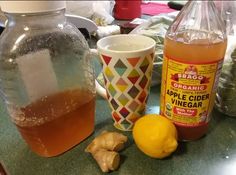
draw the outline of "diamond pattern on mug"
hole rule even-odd
[[[140,117],[140,116],[134,113],[135,114],[133,114],[126,118],[128,120],[132,122],[133,123],[135,123]]]
[[[113,81],[111,80],[115,77],[114,76],[112,72],[109,67],[106,67],[104,73],[106,77],[107,77],[109,81]]]
[[[119,123],[117,122],[115,122],[114,125],[117,129],[122,130],[124,130],[123,126]]]
[[[105,86],[106,84],[107,86],[107,79],[104,75],[103,77]]]
[[[149,69],[147,73],[146,74],[146,75],[151,77],[152,75],[152,73],[153,69]]]
[[[133,112],[135,112],[136,111],[138,106],[139,106],[139,103],[135,102],[137,101],[132,101],[132,103],[127,107]]]
[[[117,109],[119,106],[116,101],[112,98],[112,100],[110,102],[114,110],[118,110]]]
[[[140,92],[139,89],[138,90],[135,86],[131,86],[133,87],[128,91],[128,93],[131,97],[135,99],[136,97],[139,93]]]
[[[121,124],[125,129],[129,129],[132,125],[133,124],[126,120],[123,120]]]
[[[138,113],[141,117],[144,113],[145,111],[145,106],[141,106],[139,110],[138,109]]]
[[[130,73],[127,78],[134,84],[136,83],[140,76],[138,72],[137,72],[134,68]]]
[[[115,112],[112,113],[113,119],[117,122],[119,122],[121,119],[121,117]]]
[[[149,98],[149,95],[147,95],[145,101],[145,103],[147,103]]]
[[[129,115],[130,112],[124,107],[118,112],[125,118]]]
[[[106,89],[106,94],[108,100],[110,97],[110,96],[107,90]]]
[[[103,58],[104,64],[105,62],[107,66],[110,62],[112,58],[108,56],[102,55],[102,60]]]
[[[143,73],[145,73],[148,68],[149,64],[150,64],[146,56],[144,60],[141,64],[140,67],[140,68]]]
[[[115,93],[116,95],[116,90],[115,89],[112,85],[111,83],[108,87],[108,91],[111,95],[112,96],[114,97]]]
[[[135,67],[140,59],[140,57],[136,57],[138,58],[127,58],[128,62],[134,67]]]
[[[128,85],[124,80],[125,79],[120,78],[116,83],[117,88],[122,92],[123,92],[127,89]]]
[[[126,105],[129,100],[124,94],[122,94],[118,97],[118,101],[124,106]]]
[[[148,80],[146,76],[145,74],[139,83],[139,86],[143,89],[146,87]]]
[[[141,103],[145,103],[144,102],[147,97],[147,93],[144,91],[142,91],[138,98],[138,99]]]
[[[118,60],[116,64],[115,63],[114,68],[119,75],[122,76],[125,72],[127,70],[127,66],[120,60]]]

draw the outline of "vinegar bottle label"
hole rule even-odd
[[[161,114],[172,120],[175,124],[179,125],[188,126],[199,126],[208,123],[210,119],[209,115],[212,109],[214,104],[215,94],[222,65],[222,61],[216,61],[202,64],[200,63],[195,64],[191,64],[184,62],[177,61],[173,59],[168,58],[165,56],[164,58],[162,79],[162,86],[161,93],[162,97],[161,106]]]

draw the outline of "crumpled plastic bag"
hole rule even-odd
[[[222,18],[224,21],[226,25],[226,30],[228,37],[227,44],[227,48],[221,73],[217,90],[216,100],[215,102],[217,109],[224,113],[225,114],[231,116],[236,117],[236,107],[235,109],[236,101],[236,14],[235,10],[236,6],[236,2],[234,1],[222,1],[218,2],[217,1],[218,8]]]
[[[177,16],[178,12],[173,12],[171,13],[158,15],[153,17],[149,18],[147,22],[144,22],[138,26],[132,31],[129,33],[134,34],[139,34],[144,35],[150,37],[156,41],[156,45],[155,54],[153,71],[152,80],[152,85],[156,85],[161,83],[162,66],[163,60],[163,53],[164,41],[165,35],[169,27],[175,18]]]
[[[66,1],[66,13],[68,14],[81,16],[91,19],[92,15],[94,14],[93,5],[94,1]]]
[[[66,13],[69,14],[81,16],[91,19],[98,25],[102,26],[110,24],[114,21],[114,19],[112,15],[112,13],[114,6],[115,3],[114,0],[110,0],[112,1],[67,1],[67,6]]]
[[[92,19],[96,24],[100,26],[104,26],[110,24],[114,21],[114,19],[112,15],[112,13],[114,6],[114,1],[95,1],[97,2],[93,3],[94,15],[93,13]]]

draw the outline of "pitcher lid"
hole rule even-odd
[[[60,10],[66,8],[66,4],[65,1],[0,1],[1,10],[4,12],[11,13],[32,13],[47,12]]]

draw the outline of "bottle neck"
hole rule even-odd
[[[67,22],[66,21],[65,12],[65,8],[61,10],[50,12],[35,13],[27,14],[17,14],[5,13],[8,19],[6,26],[9,27],[13,27],[17,25],[25,25],[29,27],[40,25],[40,24],[46,27],[49,26],[53,26]]]
[[[212,0],[189,0],[188,3],[195,3],[208,4],[212,4],[213,3],[214,5],[214,1]]]
[[[209,9],[207,8],[216,8],[215,4],[213,0],[189,0],[184,7],[184,9],[183,10],[188,8],[197,9],[202,9],[202,11],[204,11],[206,14],[206,11],[203,10],[207,10]]]
[[[225,41],[226,37],[225,32],[225,26],[222,20],[219,15],[219,13],[216,7],[214,2],[211,0],[207,1],[203,0],[202,1],[196,0],[191,0],[187,2],[187,3],[181,11],[173,23],[170,27],[167,33],[167,36],[172,39],[178,41],[186,43],[195,43],[199,41],[200,42],[214,43],[222,41]]]

